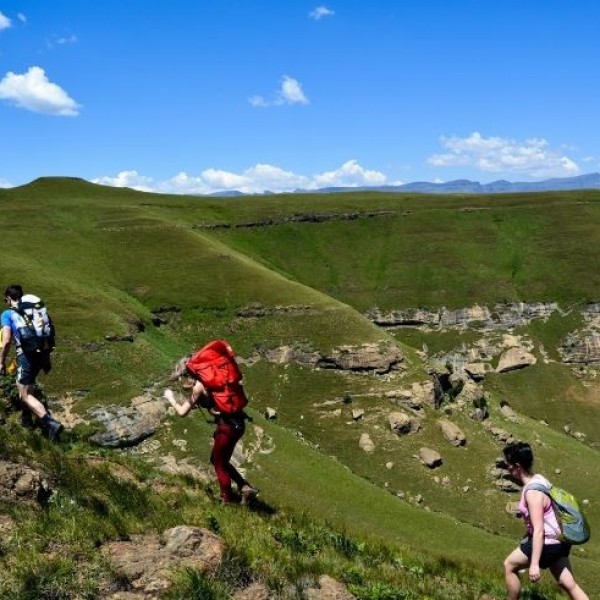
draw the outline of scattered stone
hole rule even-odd
[[[363,433],[359,440],[359,446],[364,452],[368,453],[372,453],[375,449],[375,445],[368,433]]]
[[[582,503],[584,506],[589,506],[590,502],[588,499],[584,499],[583,498]]]
[[[505,506],[505,512],[510,515],[516,517],[521,517],[521,513],[519,507],[519,502],[507,502]]]
[[[520,491],[521,489],[520,487],[511,481],[504,479],[496,481],[496,486],[502,491],[508,493],[515,493]]]
[[[446,439],[452,445],[457,447],[465,445],[467,440],[464,433],[457,425],[450,421],[445,419],[438,420],[438,425],[440,426],[442,433]]]
[[[516,442],[515,438],[511,434],[500,428],[495,426],[491,423],[487,421],[483,423],[484,428],[490,432],[497,440],[505,444],[510,444]]]
[[[342,410],[343,409],[339,408],[331,412],[331,415],[336,417],[340,417],[342,414]]]
[[[402,491],[398,491],[396,494],[396,496],[400,499],[404,499],[405,497],[405,493]]]
[[[442,456],[435,450],[423,447],[419,452],[419,458],[422,463],[426,466],[432,469],[436,468],[442,465],[443,461]]]
[[[519,422],[519,419],[517,415],[513,409],[507,403],[503,403],[501,407],[500,412],[502,413],[504,417],[510,421],[515,423]]]
[[[578,441],[583,442],[586,440],[586,434],[578,431],[578,432],[573,433],[573,437],[578,440]]]
[[[273,420],[277,418],[277,410],[271,407],[267,407],[264,414],[265,418],[269,420]]]
[[[387,462],[385,466],[388,470],[391,470],[393,468],[394,464],[394,463],[390,461],[391,462]]]
[[[466,485],[465,487],[464,485],[462,489],[463,493],[466,493],[470,491],[470,486]]]
[[[352,412],[352,417],[356,422],[364,417],[365,411],[362,409],[353,409]]]
[[[422,503],[424,499],[422,495],[420,494],[419,494],[414,497],[414,503],[417,504],[417,505]]]
[[[561,474],[561,470],[560,468],[556,468],[554,472],[555,472],[555,474],[559,475]]]
[[[450,486],[451,482],[449,477],[447,476],[446,476],[442,478],[441,482],[442,486],[446,487]]]
[[[564,432],[568,435],[571,434],[571,427],[569,425],[565,425],[563,428]]]

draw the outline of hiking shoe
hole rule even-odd
[[[51,419],[47,427],[47,435],[49,440],[53,442],[58,440],[59,435],[64,428],[62,424],[55,420]]]
[[[241,504],[247,504],[251,502],[255,499],[259,492],[259,490],[247,484],[242,487],[240,491],[241,495]]]

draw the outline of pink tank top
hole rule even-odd
[[[557,544],[561,542],[555,538],[560,531],[560,527],[555,513],[550,498],[546,496],[544,504],[543,520],[544,522],[544,544]],[[534,483],[539,483],[549,487],[551,486],[550,482],[541,475],[536,474],[529,483],[525,485],[522,491],[519,506],[519,510],[524,520],[526,527],[528,536],[533,535],[533,528],[530,520],[528,507],[525,499],[525,495],[528,489],[529,484]]]

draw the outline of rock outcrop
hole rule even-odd
[[[26,465],[4,460],[0,460],[0,501],[17,501],[29,503],[39,503],[43,504],[49,497],[51,493],[50,487],[43,473]]]
[[[319,579],[319,588],[309,588],[305,593],[306,600],[356,600],[356,597],[348,591],[345,585],[327,575],[322,575]]]
[[[102,553],[117,573],[126,578],[130,588],[127,592],[141,593],[143,598],[148,600],[158,598],[166,592],[172,585],[171,577],[174,570],[188,568],[207,573],[214,573],[220,564],[223,555],[224,545],[220,538],[208,530],[195,527],[180,526],[165,531],[161,537],[156,534],[133,536],[130,541],[111,542],[102,548]]]
[[[397,346],[387,343],[369,343],[358,346],[344,346],[337,348],[326,354],[315,351],[308,347],[298,344],[290,346],[283,346],[276,348],[257,348],[254,356],[244,361],[251,363],[261,359],[278,364],[296,363],[302,365],[325,369],[335,369],[347,371],[370,371],[382,374],[394,369],[399,368],[404,359],[403,353]]]
[[[384,313],[377,308],[373,308],[366,312],[366,316],[376,324],[382,327],[425,327],[435,329],[453,328],[460,329],[474,328],[481,330],[508,329],[525,325],[536,319],[546,319],[559,309],[558,303],[530,303],[516,302],[514,303],[498,304],[492,309],[485,306],[475,305],[467,308],[449,309],[442,307],[438,309],[412,308],[391,311]]]

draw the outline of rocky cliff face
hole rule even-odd
[[[442,307],[437,309],[415,308],[402,309],[383,312],[377,308],[373,308],[366,312],[365,316],[378,325],[385,328],[422,326],[434,329],[454,328],[459,329],[473,328],[486,330],[495,329],[508,329],[525,325],[536,319],[546,319],[559,309],[558,304],[553,302],[548,303],[540,302],[533,303],[515,302],[517,303],[497,304],[492,310],[486,306],[475,305],[467,308],[449,309]]]

